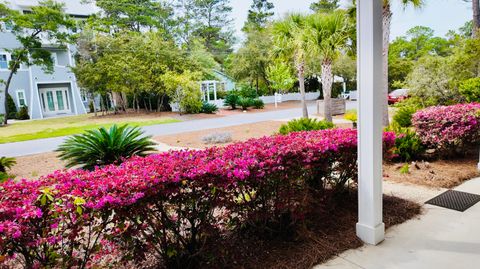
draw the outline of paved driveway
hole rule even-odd
[[[161,135],[168,135],[180,133],[196,131],[208,129],[219,128],[259,122],[273,120],[278,120],[288,118],[301,117],[301,108],[289,109],[259,113],[250,113],[240,114],[224,117],[208,119],[196,120],[142,127],[148,135],[156,136]],[[0,156],[16,157],[53,151],[63,142],[66,137],[56,137],[52,138],[35,140],[4,144],[0,144]],[[347,102],[347,109],[352,109],[356,107],[356,102]],[[311,114],[316,113],[316,106],[311,104],[308,108]]]

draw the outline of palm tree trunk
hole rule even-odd
[[[303,62],[301,62],[297,64],[297,71],[299,83],[301,97],[301,101],[303,116],[304,118],[308,118],[308,110],[306,104],[305,82],[304,71],[305,73],[305,63]]]
[[[383,7],[382,17],[383,29],[383,52],[382,56],[383,66],[382,94],[383,110],[383,124],[385,127],[389,125],[388,98],[389,80],[388,81],[389,71],[389,63],[388,59],[389,53],[390,29],[391,25],[392,15],[390,4],[385,4]]]
[[[473,16],[473,36],[476,37],[478,36],[478,32],[480,28],[480,0],[472,0]]]
[[[325,59],[322,63],[321,68],[322,72],[321,76],[323,93],[324,97],[324,114],[325,120],[331,122],[333,121],[332,110],[332,104],[331,95],[333,80],[332,65],[332,61],[328,59]]]

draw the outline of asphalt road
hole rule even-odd
[[[147,135],[157,136],[160,135],[168,135],[209,129],[220,128],[272,120],[278,120],[303,116],[300,108],[294,109],[289,109],[265,112],[257,113],[246,113],[223,117],[208,119],[186,121],[182,122],[165,124],[142,127]],[[0,156],[15,157],[48,152],[52,152],[64,141],[66,137],[57,137],[53,138],[35,140],[4,144],[0,144]],[[310,114],[316,114],[316,106],[311,104],[308,108]],[[347,102],[347,109],[353,109],[357,106],[356,102]]]

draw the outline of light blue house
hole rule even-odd
[[[212,70],[215,77],[215,80],[202,81],[201,84],[202,99],[205,101],[214,102],[218,101],[217,95],[218,91],[223,91],[227,92],[230,91],[235,90],[236,85],[234,80],[226,74],[218,70]]]
[[[30,119],[39,119],[67,115],[74,115],[85,114],[86,111],[82,97],[76,81],[75,75],[70,71],[70,67],[75,65],[73,56],[75,52],[75,47],[70,45],[66,49],[53,46],[49,44],[42,44],[51,52],[55,64],[53,73],[49,74],[45,73],[40,66],[21,66],[20,70],[13,77],[9,91],[10,96],[12,97],[18,109],[23,106],[27,106],[29,110]],[[2,27],[3,32],[0,32],[0,79],[6,80],[9,73],[8,66],[11,56],[7,50],[21,46],[13,34],[9,32],[8,27]],[[65,11],[74,18],[83,19],[87,17],[93,12],[94,8],[91,4],[82,4],[81,1],[65,1]],[[38,1],[32,0],[14,0],[9,2],[10,8],[18,10],[22,12],[28,12],[32,6],[38,5]],[[3,104],[4,94],[0,94],[0,103]],[[0,115],[5,113],[3,105],[0,108]],[[3,86],[0,90],[3,91]]]

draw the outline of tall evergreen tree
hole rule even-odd
[[[248,18],[242,30],[246,32],[253,30],[257,30],[265,28],[269,20],[274,14],[273,10],[275,5],[267,0],[254,0],[248,12]]]
[[[339,8],[339,0],[320,0],[311,4],[310,9],[316,12],[327,12],[332,11]]]

